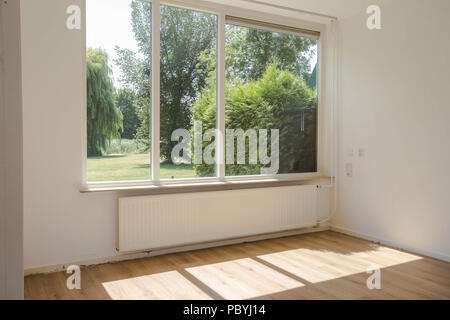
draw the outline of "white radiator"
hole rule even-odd
[[[289,186],[283,187],[195,193],[128,197],[118,198],[117,236],[117,249],[123,252],[145,250],[198,243],[203,242],[234,238],[314,226],[319,216],[322,206],[318,205],[319,194],[322,189],[312,186]]]

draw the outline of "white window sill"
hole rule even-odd
[[[111,192],[142,191],[146,194],[157,194],[180,193],[196,192],[217,191],[257,188],[277,187],[281,186],[302,185],[316,185],[318,186],[333,185],[334,181],[331,177],[316,175],[311,175],[306,177],[286,178],[270,178],[231,180],[203,179],[194,180],[162,181],[158,184],[150,182],[97,183],[90,183],[85,185],[80,188],[80,193]]]

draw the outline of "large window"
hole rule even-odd
[[[231,176],[240,175],[257,175],[265,172],[281,174],[315,172],[317,167],[317,125],[316,63],[318,40],[282,31],[269,31],[245,19],[230,18],[227,25],[226,70],[226,127],[227,157],[226,174]],[[245,150],[241,156],[237,155],[240,143]],[[251,148],[252,143],[258,147]]]
[[[86,0],[87,128],[87,182],[154,181],[173,181],[213,179],[231,179],[235,176],[271,176],[279,174],[313,173],[317,171],[318,98],[317,93],[318,33],[245,19],[207,12],[136,0]]]

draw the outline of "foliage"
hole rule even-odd
[[[306,82],[307,86],[314,90],[317,86],[317,64],[314,68],[312,73],[306,76]]]
[[[206,73],[197,71],[206,68],[203,64],[198,62],[198,57],[214,44],[216,33],[216,16],[162,5],[161,10],[161,26],[160,30],[161,46],[160,52],[161,58],[161,74],[160,84],[161,88],[160,101],[160,115],[161,155],[170,162],[170,155],[173,147],[176,143],[171,141],[171,133],[178,128],[190,129],[191,115],[190,108],[197,98],[200,90],[205,85]],[[139,54],[126,49],[116,48],[119,57],[116,62],[121,68],[123,75],[121,81],[127,86],[134,89],[137,93],[142,107],[139,117],[143,128],[138,129],[137,138],[149,142],[149,132],[148,128],[149,116],[150,87],[151,67],[150,63],[151,49],[151,9],[149,3],[133,1],[131,5],[132,11],[132,25],[134,34],[139,50]]]
[[[134,92],[132,90],[124,88],[120,88],[117,93],[116,100],[116,105],[120,110],[123,116],[123,130],[121,133],[121,139],[134,139],[136,134],[137,129],[140,125],[140,121],[138,117],[138,107],[136,104],[136,100]]]
[[[305,80],[311,77],[309,64],[311,56],[316,51],[317,40],[307,38],[294,35],[277,33],[263,30],[242,27],[231,25],[226,25],[226,51],[225,55],[226,63],[226,80],[231,81],[240,80],[244,82],[260,79],[269,64],[277,64],[280,69],[290,71],[295,74],[300,76]],[[205,65],[209,77],[215,77],[216,57],[216,46],[202,53],[199,57],[199,61]]]
[[[150,148],[150,138],[149,134],[150,126],[150,106],[148,102],[145,98],[138,97],[137,102],[137,114],[139,121],[139,126],[136,131],[136,136],[135,134],[136,139],[143,148],[143,151],[148,151]]]
[[[241,81],[228,82],[226,89],[226,128],[231,129],[241,129],[245,131],[249,129],[276,129],[280,129],[280,164],[279,173],[312,172],[316,170],[316,148],[315,144],[316,138],[316,108],[317,104],[315,92],[310,89],[300,77],[287,70],[281,70],[277,64],[270,64],[260,79],[245,83]],[[204,90],[199,100],[195,105],[193,111],[194,120],[203,121],[203,130],[215,127],[215,110],[216,106],[213,92],[215,91],[214,83]],[[226,175],[259,174],[262,166],[259,162],[257,165],[226,165]],[[199,176],[209,175],[214,172],[214,166],[203,164],[195,166],[196,172]],[[302,117],[304,113],[304,131],[299,130]],[[248,146],[246,152],[246,158],[248,163]]]
[[[111,75],[111,71],[108,65],[108,56],[106,52],[101,49],[87,49],[87,136],[88,148],[87,152],[89,156],[96,155],[101,155],[110,140],[119,137],[119,130],[123,129],[122,122],[122,115],[119,109],[115,105],[114,96],[115,92]]]
[[[265,129],[280,128],[280,173],[315,171],[316,131],[315,71],[310,74],[309,62],[317,41],[313,39],[263,30],[226,25],[226,80],[227,84],[226,101],[227,127]],[[160,111],[161,159],[171,162],[170,155],[175,143],[171,141],[171,133],[178,128],[191,129],[194,120],[203,120],[203,129],[214,128],[216,121],[216,16],[162,5],[161,10],[161,34]],[[137,52],[116,47],[118,57],[115,61],[122,71],[121,83],[124,87],[134,93],[134,114],[130,112],[133,108],[121,108],[125,116],[123,137],[131,138],[131,133],[135,132],[134,138],[148,151],[150,140],[149,133],[151,90],[151,4],[143,1],[131,1],[132,28],[138,48]],[[261,164],[250,166],[227,166],[227,174],[259,173]],[[213,166],[201,165],[196,167],[198,176],[208,176],[214,174]],[[299,124],[304,118],[305,130],[301,132]],[[134,116],[138,118],[138,128]],[[125,105],[131,105],[127,99]]]
[[[227,46],[226,50],[227,80],[241,79],[243,81],[256,80],[261,78],[269,64],[276,63],[280,69],[290,71],[305,78],[309,71],[309,59],[315,44],[316,40],[289,34],[285,34],[264,30],[227,25]]]

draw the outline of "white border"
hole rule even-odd
[[[151,39],[152,43],[151,66],[152,64],[151,77],[151,112],[150,116],[151,120],[150,129],[151,144],[150,148],[151,166],[151,175],[150,179],[156,184],[159,182],[160,176],[160,4],[158,0],[154,0],[151,5],[152,21]]]
[[[224,13],[220,13],[218,16],[217,49],[217,70],[216,74],[217,84],[216,82],[217,91],[216,95],[217,99],[217,113],[216,111],[217,119],[217,128],[219,132],[219,136],[216,142],[217,159],[216,160],[216,174],[219,179],[225,179],[225,104],[225,97],[226,83],[225,79],[226,75],[225,52],[226,42],[225,35],[226,17]]]

